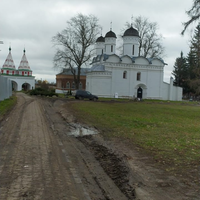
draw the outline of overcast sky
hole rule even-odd
[[[165,66],[164,75],[164,81],[168,82],[174,65],[175,59],[180,56],[180,52],[183,51],[185,57],[189,51],[189,43],[191,36],[191,31],[187,30],[184,36],[180,34],[183,28],[182,23],[188,20],[188,18],[185,11],[191,8],[192,4],[192,0],[123,0],[125,1],[107,0],[96,1],[92,0],[0,0],[0,6],[1,10],[0,17],[0,40],[5,44],[0,44],[0,68],[2,67],[8,54],[9,45],[11,45],[13,58],[16,68],[19,66],[23,53],[24,46],[26,50],[26,55],[30,66],[36,79],[48,80],[50,82],[55,82],[55,76],[59,71],[53,69],[53,57],[55,53],[55,49],[51,41],[52,37],[58,32],[62,31],[66,26],[66,22],[79,13],[86,14],[93,14],[99,19],[99,23],[103,28],[103,37],[110,29],[110,23],[112,20],[112,30],[118,35],[126,22],[131,20],[131,16],[136,17],[140,16],[148,18],[152,22],[157,22],[159,26],[158,33],[163,35],[163,45],[165,48],[165,55],[164,60],[168,65]]]

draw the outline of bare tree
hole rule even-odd
[[[184,27],[183,31],[181,33],[183,36],[185,32],[189,25],[194,22],[200,19],[200,0],[193,0],[193,5],[191,9],[187,11],[186,12],[189,17],[190,18],[187,22],[183,23]]]
[[[126,28],[130,28],[131,25],[138,31],[140,37],[139,52],[139,56],[149,57],[153,58],[154,57],[162,57],[164,52],[164,48],[162,44],[162,41],[163,37],[157,33],[158,29],[158,26],[156,22],[150,22],[147,18],[141,16],[134,18],[132,24],[131,24],[127,22],[125,25]]]
[[[81,67],[89,61],[94,54],[93,48],[91,48],[91,45],[94,44],[99,30],[98,20],[95,16],[91,15],[87,15],[79,14],[67,21],[67,27],[60,33],[58,32],[52,39],[52,41],[57,48],[56,53],[54,57],[54,67],[56,68],[60,67],[65,68],[70,68],[73,75],[74,75],[74,79],[76,87],[77,90],[79,86]],[[77,70],[74,69],[77,68]]]

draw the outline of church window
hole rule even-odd
[[[111,45],[111,52],[113,52],[113,45]]]
[[[71,83],[67,82],[66,87],[68,89],[70,89],[70,84]]]
[[[137,74],[137,81],[140,81],[141,79],[141,73],[139,71]]]
[[[102,55],[103,53],[103,48],[102,50]]]
[[[72,89],[75,89],[75,83],[73,81],[72,85]]]
[[[134,44],[132,47],[132,55],[134,55]]]
[[[124,71],[123,74],[123,79],[127,79],[127,71]]]

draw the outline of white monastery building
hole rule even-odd
[[[116,97],[129,98],[152,99],[182,101],[182,88],[173,86],[173,78],[170,78],[170,83],[163,82],[164,71],[164,67],[166,64],[162,59],[156,58],[147,58],[139,56],[139,42],[140,38],[137,30],[131,27],[124,32],[123,37],[123,56],[116,55],[116,35],[111,29],[104,37],[100,36],[96,41],[96,57],[93,58],[92,63],[92,67],[86,75],[86,89],[92,93],[101,97]]]
[[[17,91],[21,91],[22,89],[27,90],[34,89],[35,87],[35,78],[36,77],[32,76],[32,71],[30,67],[27,59],[25,54],[25,50],[23,51],[23,55],[20,63],[18,69],[15,68],[15,65],[12,56],[11,52],[11,48],[9,48],[9,53],[1,69],[1,77],[8,79],[10,81],[11,81],[12,86],[12,90]]]

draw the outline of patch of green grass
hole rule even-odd
[[[1,120],[3,116],[15,105],[17,101],[17,97],[15,96],[14,96],[10,97],[10,98],[3,101],[0,101],[0,118]]]
[[[112,103],[104,102],[86,102],[75,103],[71,105],[75,113],[75,115],[85,123],[95,126],[105,132],[108,137],[117,137],[123,139],[127,139],[131,142],[154,154],[155,158],[159,160],[160,159],[176,165],[190,165],[199,163],[200,157],[200,121],[199,123],[200,115],[200,107],[196,104],[181,102],[153,101],[133,102],[116,102]]]

